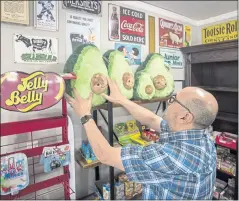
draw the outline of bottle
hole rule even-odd
[[[113,6],[112,9],[112,13],[110,21],[111,25],[111,29],[110,38],[114,40],[120,39],[119,38],[119,21],[117,13],[117,7]]]

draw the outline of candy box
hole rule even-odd
[[[28,186],[29,182],[28,164],[27,157],[25,154],[21,153],[16,153],[18,154],[12,154],[1,158],[1,181],[0,185],[1,189],[1,195],[3,195],[12,194],[12,195],[16,194],[21,190]]]

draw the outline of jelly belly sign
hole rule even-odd
[[[56,73],[48,72],[44,73],[44,72],[39,71],[29,74],[22,72],[7,72],[1,75],[1,108],[12,111],[15,111],[24,113],[32,111],[38,111],[46,109],[51,107],[58,103],[62,98],[64,94],[65,90],[65,82],[63,78]]]
[[[159,46],[163,47],[178,48],[183,47],[183,33],[184,35],[183,28],[183,24],[181,24],[171,21],[161,18],[159,18]]]

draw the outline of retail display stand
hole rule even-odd
[[[4,123],[1,124],[1,130],[0,137],[3,137],[16,135],[20,136],[25,133],[29,132],[32,134],[32,132],[62,127],[62,142],[51,144],[46,145],[49,146],[56,146],[68,144],[68,132],[67,125],[68,127],[67,106],[66,101],[63,96],[62,101],[62,115],[60,116],[47,118],[35,119],[31,120],[14,122]],[[64,199],[69,200],[70,198],[70,194],[73,193],[69,185],[69,180],[70,176],[69,169],[69,165],[63,167],[63,174],[54,177],[40,182],[35,182],[35,178],[36,174],[34,170],[34,162],[33,165],[33,171],[34,183],[28,185],[25,189],[21,190],[18,194],[14,195],[7,195],[1,196],[1,200],[10,200],[17,199],[28,194],[42,190],[61,183],[64,187]],[[15,153],[24,153],[28,158],[32,157],[41,156],[44,146],[34,147],[33,143],[32,135],[31,139],[32,148],[26,149],[28,148],[18,151],[1,155],[1,157],[7,155]],[[65,76],[64,79],[74,79],[74,76]],[[36,194],[35,195],[35,199],[37,199]]]
[[[181,48],[181,50],[184,54],[185,60],[185,86],[195,86],[200,87],[212,93],[216,98],[218,102],[219,106],[219,111],[215,121],[212,126],[215,131],[225,132],[229,132],[237,135],[237,141],[234,147],[229,150],[236,155],[236,176],[230,175],[220,170],[217,170],[217,178],[227,181],[227,179],[231,177],[235,178],[235,191],[234,195],[236,201],[238,198],[238,146],[236,146],[238,143],[238,41],[236,40],[234,41],[230,41],[212,44],[194,46]],[[216,146],[218,146],[217,141],[216,142]]]

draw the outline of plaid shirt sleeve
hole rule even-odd
[[[162,178],[164,173],[170,170],[172,167],[169,168],[168,165],[172,165],[172,163],[170,159],[164,151],[163,149],[164,145],[160,144],[152,144],[144,147],[135,145],[128,145],[122,148],[121,151],[121,157],[123,165],[125,169],[125,171],[130,181],[133,181],[138,183],[149,184],[156,184],[160,183],[160,178]],[[163,171],[158,171],[161,170]]]

